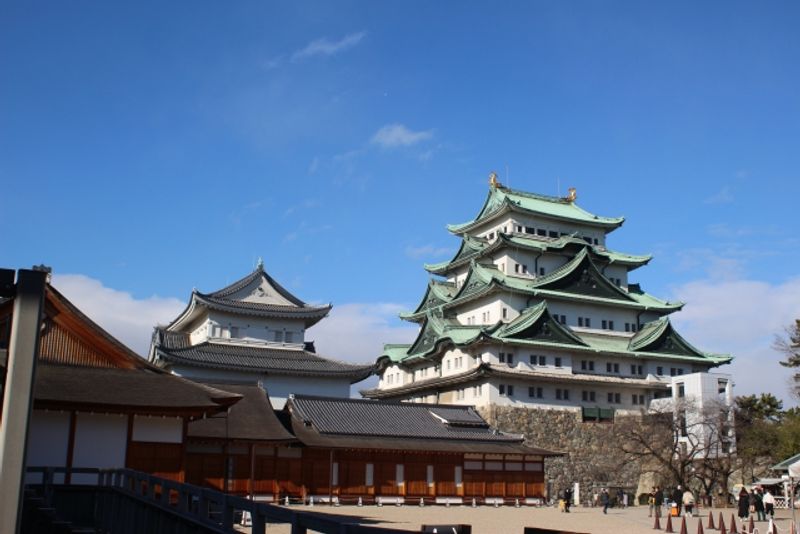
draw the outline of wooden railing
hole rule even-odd
[[[234,532],[234,517],[243,512],[251,514],[252,534],[264,534],[267,523],[289,523],[293,534],[305,534],[310,530],[326,534],[409,534],[414,531],[393,529],[352,523],[353,518],[295,510],[285,507],[262,503],[212,490],[178,482],[127,469],[110,469],[31,467],[27,472],[41,475],[40,484],[28,482],[29,486],[40,489],[45,505],[52,506],[55,492],[70,486],[54,483],[54,475],[63,473],[73,479],[75,474],[96,475],[96,482],[87,486],[96,488],[95,526],[110,532],[142,532],[141,526],[146,526],[146,531],[154,534],[183,531],[175,527],[176,521],[190,531],[214,534],[226,534]]]

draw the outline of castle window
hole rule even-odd
[[[498,387],[499,394],[502,396],[505,395],[505,386],[504,384],[500,384]]]
[[[539,355],[541,356],[538,356],[538,365],[541,366],[546,366],[547,364],[547,357],[543,355]]]
[[[522,233],[523,231],[523,227],[520,225],[516,225],[516,230],[518,233]]]
[[[526,226],[525,229],[525,233],[530,234],[535,234],[536,232],[535,228]]]
[[[678,389],[678,397],[682,398],[685,397],[685,388],[684,384],[679,384]]]
[[[283,331],[279,330],[275,330],[277,331],[274,331],[274,341],[277,342],[282,342],[283,340]]]
[[[663,375],[663,367],[659,366],[657,368],[657,375]]]
[[[559,368],[562,367],[562,358],[560,357],[555,357],[554,359],[554,363],[555,367]]]
[[[614,330],[614,324],[613,320],[609,320],[608,323],[608,329],[610,330]]]
[[[627,321],[624,325],[624,331],[626,332],[630,332],[630,323],[627,323]]]
[[[556,399],[559,400],[569,400],[569,390],[565,389],[556,389]]]
[[[487,235],[487,239],[490,240],[494,239],[494,232],[492,232]]]
[[[543,388],[541,387],[529,386],[528,390],[528,394],[530,398],[543,398]]]
[[[545,229],[537,229],[536,232],[537,235],[540,236],[546,237],[547,233]]]
[[[235,338],[239,337],[239,328],[234,326],[231,326],[230,329],[230,337]]]
[[[556,231],[549,231],[548,234],[550,238],[557,238],[559,237],[559,233]]]
[[[602,320],[601,323],[601,328],[605,330],[608,326],[608,322],[606,320]]]
[[[539,274],[540,276],[544,276],[545,275],[545,271],[544,267],[540,267],[539,270]]]
[[[505,307],[503,307],[502,310],[502,317],[503,319],[507,319],[508,317],[508,309]]]
[[[293,341],[293,332],[288,331],[286,332],[285,333],[285,342],[288,343],[292,343]],[[232,331],[232,336],[234,335],[233,332],[233,328]]]
[[[595,402],[596,400],[596,393],[593,391],[588,391],[584,390],[583,392],[582,390],[582,401],[587,402]]]
[[[583,317],[578,317],[578,325],[579,327],[583,327]]]

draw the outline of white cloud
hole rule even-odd
[[[366,32],[362,31],[353,34],[349,34],[337,41],[331,41],[326,38],[317,39],[311,42],[303,48],[294,52],[291,57],[291,62],[296,62],[317,56],[332,56],[354,47],[360,43],[366,35]]]
[[[372,363],[381,354],[384,343],[412,343],[418,332],[418,327],[414,325],[392,324],[397,322],[396,315],[408,307],[399,304],[387,303],[349,303],[334,306],[328,318],[324,319],[307,332],[306,339],[315,341],[316,350],[322,355],[338,360],[362,363]]]
[[[412,258],[417,259],[425,257],[438,257],[453,253],[453,248],[443,247],[437,247],[431,244],[426,245],[417,247],[408,246],[405,250],[406,255]]]
[[[401,124],[390,124],[382,127],[372,137],[371,142],[385,148],[392,148],[404,146],[410,146],[432,138],[434,134],[432,130],[414,132]]]
[[[729,186],[725,184],[720,191],[713,195],[705,199],[705,204],[728,204],[734,202],[734,196]]]
[[[702,350],[732,354],[735,358],[731,365],[719,368],[720,372],[733,374],[736,386],[735,395],[770,392],[783,399],[785,406],[794,404],[790,394],[790,379],[793,371],[778,364],[784,357],[771,348],[775,335],[783,333],[785,327],[800,317],[800,276],[778,284],[772,284],[762,281],[742,279],[713,279],[693,281],[674,288],[673,298],[687,302],[685,309],[673,316],[673,321],[681,334],[690,342]]]
[[[80,274],[54,274],[53,279],[53,286],[64,295],[87,316],[124,344],[143,357],[147,355],[154,326],[170,322],[182,311],[186,303],[175,298],[154,296],[138,300],[129,293],[104,286],[102,282]]]

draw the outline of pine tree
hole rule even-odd
[[[800,368],[800,319],[796,319],[794,324],[786,329],[786,337],[778,336],[775,341],[774,348],[786,355],[787,359],[780,362],[782,366],[793,368]],[[794,377],[796,392],[800,395],[800,373],[795,373]]]

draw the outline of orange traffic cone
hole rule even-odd
[[[711,529],[716,530],[717,528],[714,523],[713,511],[709,512],[707,528]]]
[[[666,524],[664,532],[667,533],[672,533],[674,534],[673,528],[672,526],[671,515],[672,514],[668,515]]]
[[[754,520],[751,514],[747,532],[752,533],[754,532],[755,525],[754,527]]]
[[[688,534],[686,524],[686,520],[685,515],[682,519],[681,525],[680,529],[679,534]]]
[[[698,521],[698,523],[697,534],[704,534],[703,525],[702,526],[702,521]]]
[[[657,530],[661,530],[660,519],[658,513],[657,515],[656,513],[655,518],[653,529]]]
[[[732,512],[731,516],[730,525],[730,534],[738,534],[735,517]]]
[[[720,511],[719,520],[719,527],[720,534],[727,534],[727,530],[725,526],[724,519],[721,512]]]

